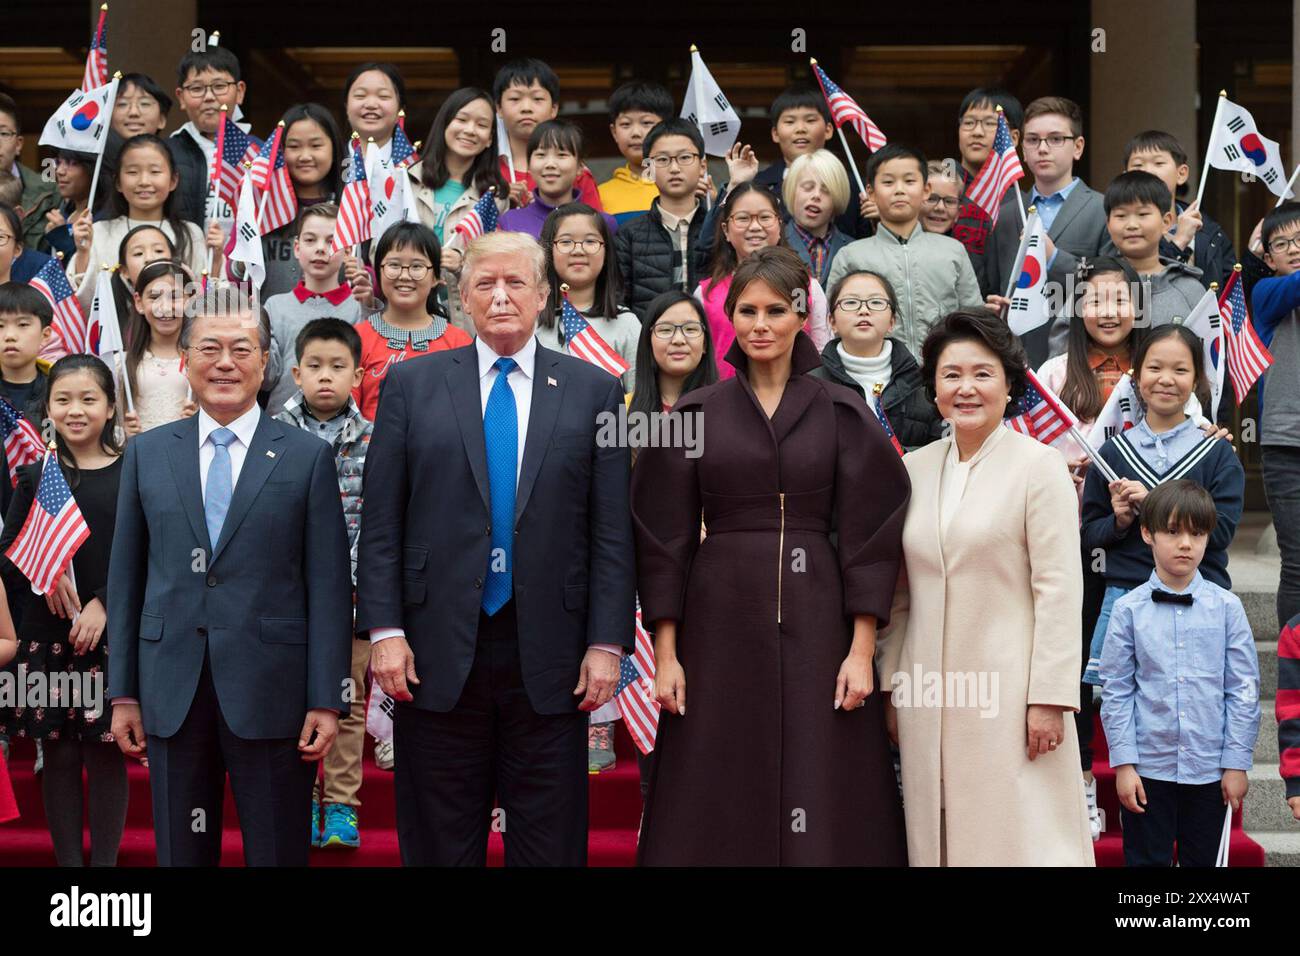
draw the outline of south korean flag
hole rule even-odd
[[[692,67],[680,116],[699,128],[704,140],[706,154],[720,157],[725,156],[737,139],[740,129],[740,119],[709,71],[696,48],[692,47]]]
[[[235,242],[230,253],[231,260],[243,262],[255,288],[260,290],[265,280],[266,272],[261,235],[258,225],[256,204],[254,200],[254,187],[251,176],[245,174],[242,181],[239,195],[235,231]]]
[[[1286,199],[1293,198],[1294,193],[1287,187],[1287,175],[1281,161],[1279,144],[1260,134],[1250,113],[1225,97],[1220,97],[1207,155],[1212,168],[1237,171],[1264,182],[1274,194]]]
[[[414,196],[409,187],[408,173],[403,169],[395,168],[391,160],[384,158],[378,146],[372,140],[367,144],[366,168],[371,200],[371,236],[377,241],[389,227],[404,221],[418,221],[418,213],[414,205]]]

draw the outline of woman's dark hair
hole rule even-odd
[[[785,246],[759,248],[742,262],[736,269],[724,303],[725,314],[731,319],[737,303],[747,286],[754,281],[761,281],[790,302],[796,313],[806,318],[810,312],[810,274],[807,266],[796,252]],[[803,309],[799,308],[796,291],[803,291]]]
[[[133,304],[127,329],[124,336],[126,373],[133,395],[139,395],[137,370],[151,342],[152,331],[145,316]],[[141,296],[150,285],[162,278],[173,277],[179,279],[183,290],[194,279],[188,270],[179,260],[158,260],[146,265],[139,275],[136,290]]]
[[[715,383],[719,379],[708,321],[702,305],[691,295],[677,288],[658,294],[649,304],[638,345],[636,360],[636,384],[629,406],[631,412],[657,413],[662,411],[662,399],[658,378],[659,369],[655,361],[653,351],[653,328],[658,319],[671,308],[682,303],[691,304],[703,329],[703,348],[700,362],[682,383],[681,394]]]
[[[0,216],[8,227],[13,236],[13,241],[16,251],[23,247],[23,233],[21,219],[13,206],[7,203],[0,202]]]
[[[1191,353],[1194,377],[1193,390],[1203,407],[1208,403],[1208,385],[1205,375],[1202,339],[1194,332],[1182,324],[1168,324],[1147,331],[1136,351],[1132,365],[1135,389],[1139,402],[1143,401],[1138,386],[1141,376],[1141,370],[1150,348],[1159,342],[1169,338],[1179,338]]]
[[[390,62],[369,61],[358,65],[351,72],[345,82],[344,88],[345,112],[350,91],[362,74],[371,71],[378,71],[385,75],[390,81],[397,95],[399,111],[405,107],[406,99],[406,88],[404,80],[398,68]]]
[[[780,217],[781,211],[779,202],[773,194],[760,184],[756,184],[752,179],[729,191],[717,218],[713,243],[713,256],[711,268],[712,282],[717,283],[736,270],[739,260],[735,250],[726,238],[726,226],[738,201],[745,196],[752,194],[760,195],[771,204],[773,211]],[[783,227],[779,230],[778,246],[788,246],[784,231]]]
[[[110,283],[112,288],[124,344],[129,347],[131,342],[130,336],[133,326],[131,319],[136,313],[132,292],[127,286],[122,267],[113,271]],[[119,245],[117,260],[119,266],[124,262],[129,243],[138,234],[145,231],[151,231],[159,233],[167,244],[172,258],[176,256],[174,243],[159,226],[151,224],[141,224],[130,229],[124,236]]]
[[[104,393],[113,412],[106,421],[99,440],[102,451],[112,455],[122,455],[123,448],[117,437],[118,415],[114,377],[108,366],[98,356],[82,353],[73,353],[57,360],[49,370],[41,409],[42,419],[50,419],[49,401],[55,385],[62,378],[82,371],[89,372]],[[60,463],[70,472],[69,484],[74,490],[79,483],[80,472],[76,460],[61,434],[55,430],[55,439]]]
[[[944,317],[930,331],[923,343],[921,351],[923,388],[931,403],[936,403],[936,383],[939,361],[945,349],[955,342],[971,341],[984,346],[998,356],[1007,378],[1011,400],[1007,409],[1013,409],[1025,391],[1027,360],[1025,351],[1018,338],[1001,318],[984,308],[958,310]]]
[[[169,113],[173,105],[173,101],[170,95],[155,81],[149,75],[139,72],[131,72],[123,75],[119,81],[118,92],[119,96],[126,91],[128,86],[134,86],[158,102],[161,114],[165,118]],[[238,81],[238,65],[236,61],[236,68],[233,74]],[[179,85],[183,85],[187,77],[181,77]]]
[[[553,329],[563,300],[562,281],[555,268],[552,244],[563,221],[573,216],[587,216],[592,220],[594,229],[604,244],[604,263],[595,283],[594,301],[589,316],[611,318],[619,314],[622,297],[622,285],[620,273],[613,249],[613,238],[603,216],[587,204],[580,202],[572,202],[556,208],[546,217],[539,239],[546,256],[547,279],[551,290],[544,308],[536,321],[540,328]]]
[[[875,279],[881,286],[889,303],[892,315],[896,318],[899,310],[897,295],[892,283],[882,274],[867,269],[860,269],[848,273],[841,277],[830,289],[827,300],[829,313],[833,315],[839,299],[846,284],[852,279],[860,277],[867,277]]]
[[[443,311],[438,301],[438,283],[440,275],[441,249],[435,233],[428,227],[418,222],[406,221],[395,224],[387,229],[376,244],[373,263],[379,293],[382,299],[383,286],[382,267],[384,259],[391,252],[406,248],[422,253],[430,260],[434,284],[429,293],[426,303],[426,311],[431,315],[442,315]]]
[[[506,195],[509,186],[500,169],[498,158],[497,127],[495,120],[495,106],[489,92],[476,87],[463,87],[452,92],[444,102],[436,115],[426,139],[424,153],[421,164],[421,182],[433,190],[443,187],[450,177],[446,162],[446,130],[452,120],[469,104],[480,99],[486,102],[494,118],[489,145],[474,158],[462,181],[466,187],[473,187],[481,196],[494,187],[498,197]]]
[[[1167,532],[1170,527],[1206,535],[1210,534],[1217,523],[1217,513],[1214,498],[1208,490],[1195,481],[1188,479],[1178,479],[1161,483],[1149,492],[1143,502],[1139,518],[1140,526],[1153,535],[1159,532]]]
[[[325,191],[324,201],[336,201],[342,194],[342,165],[348,156],[348,148],[333,114],[329,110],[317,103],[300,103],[289,107],[282,118],[287,138],[290,129],[296,122],[307,121],[315,123],[324,131],[330,143],[332,153],[330,169],[321,184]]]
[[[174,176],[177,172],[172,156],[165,142],[155,134],[139,134],[124,141],[118,157],[118,166],[114,173],[114,187],[110,205],[110,212],[113,217],[129,216],[129,206],[118,185],[121,168],[129,151],[148,147],[157,150],[165,159],[167,167]],[[173,189],[164,200],[162,211],[163,222],[171,226],[174,237],[173,243],[176,257],[183,261],[188,260],[190,251],[190,239],[187,228],[187,223],[175,213],[175,204],[177,189]]]
[[[1083,422],[1095,419],[1105,405],[1101,389],[1092,370],[1088,357],[1091,341],[1083,316],[1083,304],[1094,280],[1101,276],[1122,275],[1130,292],[1135,322],[1127,341],[1130,365],[1143,336],[1137,322],[1139,300],[1144,294],[1144,287],[1137,273],[1126,260],[1109,257],[1101,257],[1091,260],[1082,260],[1075,274],[1076,281],[1070,316],[1066,357],[1066,373],[1059,397]]]

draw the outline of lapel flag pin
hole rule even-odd
[[[557,387],[558,383],[556,379],[548,376],[547,381],[548,386]]]
[[[276,456],[275,452],[267,450],[265,455],[269,458],[274,459]]]

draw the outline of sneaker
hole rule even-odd
[[[321,805],[318,800],[313,799],[312,804],[311,827],[311,847],[321,847]]]
[[[595,774],[607,770],[613,770],[616,764],[616,757],[613,746],[614,726],[612,721],[589,724],[589,774]]]
[[[360,844],[357,813],[355,808],[348,805],[326,803],[324,807],[324,828],[320,843],[321,847],[341,846],[356,849]]]
[[[1097,786],[1095,778],[1091,781],[1084,781],[1091,835],[1093,842],[1098,841],[1103,830],[1102,814],[1097,802]]]
[[[394,749],[392,741],[376,741],[375,750],[375,761],[378,768],[387,771],[392,771],[394,766]]]

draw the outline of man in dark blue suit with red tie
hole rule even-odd
[[[541,347],[532,332],[548,293],[543,252],[531,236],[492,232],[469,246],[462,266],[461,296],[479,334],[474,345],[401,363],[387,373],[367,459],[358,565],[358,632],[369,631],[374,678],[398,703],[393,721],[399,844],[406,865],[484,865],[495,799],[501,808],[507,865],[585,865],[587,854],[587,713],[612,699],[622,653],[633,647],[634,549],[628,502],[629,449],[597,444],[601,413],[617,415],[624,402],[619,381],[601,368]]]

